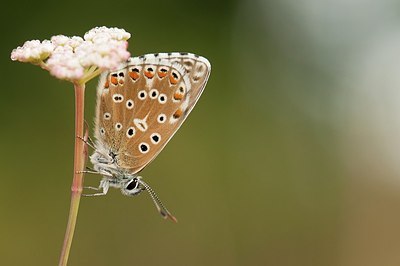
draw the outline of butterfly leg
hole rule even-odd
[[[84,140],[86,142],[87,142],[88,145],[94,149],[95,149],[94,146],[95,146],[94,142],[87,133],[87,139],[86,141]],[[84,120],[85,125],[86,129],[86,133],[89,129],[89,126],[86,120]]]
[[[92,194],[81,194],[84,196],[101,196],[106,195],[107,191],[105,193],[104,188],[103,186],[103,192],[96,193]],[[98,191],[101,190],[101,186],[99,187],[95,187],[87,186],[83,188],[86,189],[94,190]]]
[[[107,194],[109,187],[109,183],[108,181],[103,179],[100,183],[99,187],[98,188],[92,187],[84,187],[86,188],[94,190],[98,190],[97,191],[102,189],[103,191],[99,193],[89,194],[82,194],[82,196],[103,196]]]
[[[87,186],[82,188],[87,189],[89,189],[98,191],[101,190],[97,187],[96,187]]]
[[[102,196],[107,194],[105,192],[104,194],[104,190],[103,192],[91,194],[81,194],[84,196]],[[100,187],[96,187],[86,186],[88,187],[84,187],[84,189],[89,189],[98,191],[102,188]]]
[[[81,140],[87,145],[93,149],[96,150],[96,148],[94,146],[93,140],[90,140],[92,139],[88,136],[86,140],[85,138],[80,136],[76,136],[77,138]]]
[[[92,140],[90,136],[87,137],[87,142],[91,144],[91,148],[92,146],[94,149],[94,145],[95,145],[93,140]]]
[[[102,186],[102,182],[98,188],[94,187],[83,187],[85,188],[98,191],[101,190],[102,187],[103,191],[98,193],[88,194],[82,194],[82,196],[103,196],[107,194],[108,190],[108,186],[106,187]]]
[[[79,174],[82,173],[93,174],[100,175],[104,176],[113,177],[113,175],[109,173],[104,171],[100,171],[100,172],[93,169],[89,167],[86,167],[87,170],[79,171],[75,172]]]
[[[88,196],[86,197],[97,196],[103,196],[107,194],[103,192],[100,193],[88,194],[82,194],[82,196]]]
[[[76,171],[77,174],[85,173],[88,174],[96,174],[101,175],[101,173],[94,171],[86,170],[82,170],[84,171]]]
[[[81,140],[87,145],[91,147],[91,148],[95,150],[95,149],[94,145],[95,146],[93,141],[88,134],[88,131],[89,127],[87,121],[85,119],[85,134],[82,138],[82,136],[78,136],[78,134],[76,137]]]
[[[91,139],[88,135],[86,140],[85,138],[80,136],[75,136],[82,141],[87,145],[93,149],[93,150],[97,152],[96,153],[100,154],[105,158],[110,157],[106,154],[105,154],[97,149],[95,146],[95,144],[92,139]]]
[[[86,170],[80,171],[75,172],[78,173],[83,173],[92,174],[103,175],[103,174],[89,167],[86,167]]]

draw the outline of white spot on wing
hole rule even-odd
[[[154,134],[151,134],[150,139],[153,144],[158,144],[160,142],[161,138],[160,134],[156,133],[152,133]]]
[[[151,91],[150,89],[149,96],[152,100],[153,99],[157,98],[159,94],[159,93],[157,89],[152,89]]]
[[[180,108],[183,110],[186,110],[189,104],[189,97],[186,97],[185,101],[181,104]]]
[[[172,115],[169,120],[169,123],[172,124],[178,121],[179,118],[174,118]]]
[[[162,93],[160,94],[158,99],[159,103],[164,104],[167,102],[167,96],[164,94]]]
[[[111,118],[111,114],[107,112],[106,113],[105,112],[103,116],[104,120],[110,120]]]
[[[122,128],[122,124],[118,122],[115,124],[115,129],[116,131],[120,131]]]
[[[121,103],[124,99],[123,95],[121,94],[113,94],[112,98],[115,103]]]
[[[148,152],[149,152],[150,148],[148,144],[144,142],[143,142],[139,144],[138,147],[140,152],[144,154]]]
[[[138,97],[141,101],[142,100],[146,99],[147,96],[147,92],[144,90],[140,90],[138,93]]]
[[[131,138],[135,135],[136,131],[134,127],[129,127],[127,131],[126,132],[126,136],[129,138]]]
[[[134,103],[130,98],[128,101],[127,99],[126,105],[127,109],[132,109],[134,107]]]
[[[146,121],[147,120],[147,116],[143,119],[141,119],[135,118],[133,121],[135,125],[140,131],[144,132],[148,129],[148,125]]]
[[[163,114],[158,115],[157,119],[158,123],[164,123],[166,120],[166,115],[162,113]]]

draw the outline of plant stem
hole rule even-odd
[[[72,193],[71,198],[70,210],[68,220],[63,246],[59,262],[59,266],[66,266],[67,264],[70,250],[74,233],[77,217],[82,190],[83,180],[83,173],[78,173],[79,171],[83,171],[85,166],[86,155],[85,144],[82,140],[76,137],[84,137],[83,133],[84,127],[84,103],[85,83],[74,83],[75,93],[75,137],[74,160],[74,166],[73,181],[71,189]]]

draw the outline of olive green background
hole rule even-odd
[[[81,35],[95,26],[117,26],[130,32],[129,49],[133,55],[155,52],[193,52],[207,57],[212,65],[210,80],[201,99],[186,122],[156,160],[141,173],[178,220],[178,224],[161,220],[146,192],[132,199],[113,189],[104,197],[82,199],[69,265],[278,265],[314,266],[400,265],[400,140],[400,11],[397,1],[351,0],[217,1],[213,0],[193,1],[78,1],[10,1],[3,4],[0,13],[2,19],[0,52],[2,85],[0,100],[0,265],[56,265],[62,245],[69,208],[72,176],[74,131],[74,98],[72,84],[54,78],[38,67],[10,61],[11,50],[29,39],[47,39],[56,34]],[[87,84],[85,118],[92,124],[94,113],[96,80]],[[97,176],[86,176],[85,184],[96,186],[101,178]]]

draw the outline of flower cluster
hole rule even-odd
[[[53,36],[50,40],[45,40],[41,42],[38,40],[26,41],[24,45],[13,50],[11,54],[11,59],[15,61],[28,62],[39,65],[56,77],[74,82],[85,82],[97,75],[105,70],[115,70],[118,66],[129,58],[130,54],[127,50],[128,45],[127,41],[130,37],[129,33],[122,29],[102,27],[96,27],[85,34],[83,38],[75,36],[69,37],[62,35]]]

